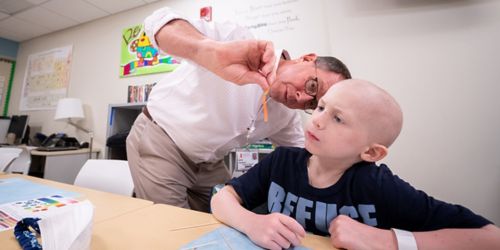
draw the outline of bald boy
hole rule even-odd
[[[244,233],[257,245],[271,249],[279,249],[299,245],[306,231],[321,235],[330,236],[333,247],[348,249],[500,249],[500,230],[489,221],[464,207],[437,200],[412,186],[392,173],[385,164],[375,164],[388,154],[388,148],[401,132],[403,117],[400,106],[390,94],[374,84],[367,81],[353,79],[339,82],[333,85],[319,101],[305,130],[305,148],[280,147],[253,167],[245,174],[229,181],[225,187],[214,196],[211,203],[214,217]],[[252,213],[252,209],[267,202],[268,215]]]

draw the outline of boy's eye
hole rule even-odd
[[[316,109],[321,112],[322,111],[324,110],[324,107],[318,105]]]

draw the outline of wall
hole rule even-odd
[[[462,204],[500,224],[500,150],[500,97],[499,71],[500,59],[500,1],[392,1],[347,0],[343,1],[328,1],[331,46],[334,54],[345,60],[355,77],[372,80],[389,91],[399,100],[405,115],[404,128],[398,140],[393,146],[388,158],[382,162],[387,162],[393,171],[417,187],[436,197],[454,203]]]
[[[0,57],[11,59],[16,59],[19,45],[17,42],[2,38],[0,38]]]
[[[17,68],[15,74],[12,94],[10,114],[29,114],[31,126],[42,126],[42,132],[48,134],[56,132],[65,132],[71,136],[75,136],[81,141],[89,141],[88,135],[63,122],[53,120],[55,110],[29,111],[19,111],[20,98],[27,64],[27,60],[29,55],[54,48],[73,45],[73,52],[68,97],[77,97],[81,99],[84,105],[85,119],[77,122],[83,127],[88,128],[94,131],[94,145],[104,150],[106,135],[106,128],[108,113],[108,105],[126,103],[127,91],[127,86],[133,84],[142,84],[154,82],[161,78],[161,74],[146,75],[141,77],[119,78],[120,48],[120,41],[123,29],[142,22],[144,18],[165,3],[156,3],[81,25],[26,41],[20,44]]]
[[[324,14],[327,20],[310,29],[328,30],[323,36],[303,37],[301,33],[289,39],[290,43],[302,42],[307,46],[309,40],[323,39],[330,42],[332,54],[344,60],[351,69],[355,77],[372,80],[385,88],[399,100],[405,113],[405,124],[399,140],[393,145],[390,155],[385,161],[398,175],[438,198],[464,205],[500,224],[500,198],[497,193],[500,188],[500,135],[498,131],[500,124],[500,99],[495,97],[500,91],[500,87],[496,82],[500,77],[499,65],[500,23],[500,3],[495,1],[430,1],[383,0],[374,2],[367,0],[323,1],[314,2],[324,4]],[[10,113],[20,113],[18,109],[27,58],[30,54],[69,44],[73,44],[73,62],[68,96],[81,98],[84,104],[87,117],[81,124],[94,130],[97,144],[102,146],[105,142],[108,104],[126,102],[127,84],[150,83],[160,79],[159,75],[119,79],[118,71],[121,30],[125,27],[141,22],[145,16],[161,6],[169,5],[196,16],[200,7],[212,1],[177,1],[160,2],[28,41],[20,44]],[[75,134],[73,130],[62,123],[53,121],[54,111],[29,112],[32,125],[42,126],[44,133],[60,131]],[[85,134],[77,134],[80,140],[87,140]]]

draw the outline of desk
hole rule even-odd
[[[148,201],[93,190],[43,179],[23,175],[7,174],[0,174],[0,178],[23,178],[38,183],[70,191],[81,193],[83,198],[89,199],[95,206],[94,224],[92,234],[91,249],[176,249],[223,225],[210,214],[161,204],[154,205]],[[304,246],[313,249],[333,249],[328,238],[308,234],[302,242]],[[0,243],[1,249],[20,249],[18,244],[13,235],[12,229],[0,233]]]
[[[94,225],[101,222],[153,205],[152,201],[148,201],[125,196],[118,195],[66,184],[24,175],[12,174],[0,174],[0,179],[7,178],[22,178],[37,183],[82,194],[81,200],[87,199],[91,201],[95,207],[94,214]],[[14,237],[12,229],[0,233],[0,249],[20,249],[19,245]]]
[[[91,245],[91,249],[178,249],[182,246],[223,225],[219,222],[210,214],[175,207],[167,205],[156,204],[156,205],[135,211],[94,225]],[[308,234],[302,242],[304,246],[313,249],[333,249],[329,240],[329,238]]]
[[[31,150],[35,149],[36,147],[24,145],[12,145],[4,146],[6,145],[1,145],[0,147],[0,151],[5,149],[6,148],[17,148],[22,150],[19,156],[13,160],[7,170],[3,170],[12,173],[17,173],[28,174],[30,168],[31,158],[30,154]]]
[[[52,152],[33,150],[31,152],[32,162],[36,162],[36,160],[42,163],[43,173],[43,178],[70,184],[73,184],[78,173],[84,164],[89,158],[89,151],[88,147],[83,149],[62,151],[50,151]],[[100,150],[93,147],[92,152],[92,156],[94,159],[98,157]]]

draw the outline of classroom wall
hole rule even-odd
[[[315,0],[311,6],[322,5],[326,19],[316,27],[322,31],[327,27],[322,36],[304,37],[300,34],[289,38],[293,48],[299,42],[306,44],[311,39],[327,40],[331,45],[331,53],[345,61],[355,77],[368,79],[384,87],[399,100],[405,114],[405,124],[399,140],[393,145],[389,156],[385,161],[398,175],[438,198],[464,205],[500,224],[500,197],[497,193],[500,188],[500,135],[498,131],[500,124],[500,101],[496,96],[500,91],[500,86],[496,83],[500,77],[499,65],[500,23],[500,1],[442,1],[346,0],[331,1]],[[73,58],[68,96],[82,98],[87,118],[79,124],[94,129],[96,145],[104,148],[108,107],[109,103],[126,103],[127,85],[154,82],[161,78],[161,74],[119,79],[118,75],[121,32],[123,28],[140,22],[150,13],[161,6],[169,5],[197,16],[200,7],[214,1],[189,1],[172,0],[163,1],[21,43],[19,48],[10,113],[29,113],[31,126],[41,126],[44,133],[64,131],[83,141],[88,140],[86,133],[78,133],[63,123],[53,121],[54,111],[19,112],[19,103],[27,59],[30,54],[67,45],[73,45]],[[308,11],[307,7],[300,11]]]
[[[395,96],[401,105],[405,116],[403,131],[391,150],[386,161],[394,172],[414,185],[441,199],[464,205],[500,224],[500,121],[500,83],[500,47],[500,1],[436,1],[348,0],[342,1],[328,1],[331,47],[333,54],[345,60],[355,77],[368,79],[382,86]]]
[[[161,74],[146,75],[141,77],[119,78],[120,50],[120,45],[123,29],[142,22],[144,18],[162,5],[156,3],[100,19],[81,25],[22,42],[19,47],[18,61],[12,94],[10,114],[28,114],[30,118],[30,126],[41,127],[41,132],[48,134],[56,132],[64,132],[71,136],[75,136],[81,141],[89,141],[89,136],[80,130],[78,131],[73,127],[64,122],[52,120],[56,110],[26,111],[19,111],[19,104],[27,63],[29,55],[51,49],[69,45],[73,45],[72,60],[68,97],[76,97],[81,99],[84,106],[85,119],[77,122],[81,126],[94,131],[94,147],[101,147],[101,157],[103,157],[106,134],[106,128],[109,104],[122,104],[127,102],[127,85],[152,83],[161,78]]]
[[[15,60],[17,56],[18,46],[19,48],[19,43],[14,41],[2,38],[0,38],[0,57],[11,59],[13,59]]]

